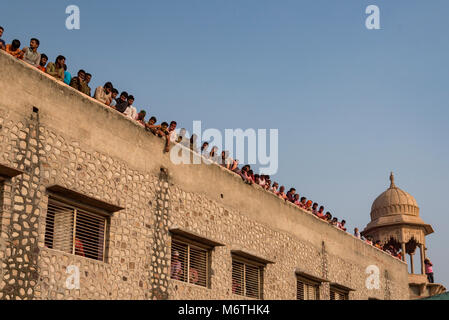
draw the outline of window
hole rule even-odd
[[[320,300],[319,290],[320,286],[320,283],[316,281],[311,280],[304,277],[297,276],[297,300]]]
[[[250,261],[243,258],[237,257],[235,255],[232,259],[232,293],[237,295],[244,296],[257,299],[263,299],[263,271],[264,265],[259,263]]]
[[[330,288],[330,300],[349,300],[349,292],[343,289],[332,286]]]
[[[105,262],[106,240],[106,235],[109,221],[108,216],[88,211],[50,197],[49,200],[46,220],[45,241],[45,246],[51,249],[57,250],[71,254]]]
[[[172,237],[171,254],[171,279],[180,281],[204,287],[210,287],[210,266],[211,247],[200,243],[178,237]]]

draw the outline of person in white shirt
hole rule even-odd
[[[128,106],[124,113],[126,116],[133,120],[137,120],[138,116],[137,110],[133,105],[134,101],[134,97],[131,95],[129,96],[128,97]]]
[[[111,82],[107,82],[102,88],[101,86],[96,89],[94,96],[95,99],[109,106],[110,105],[112,101],[112,97],[111,93],[113,89],[113,86]]]
[[[24,47],[22,51],[23,53],[23,60],[28,63],[35,67],[38,67],[40,63],[41,57],[41,55],[37,50],[40,44],[39,40],[33,37],[30,41],[30,46],[28,47]]]
[[[166,141],[165,152],[169,152],[170,150],[170,144],[172,144],[176,143],[177,139],[177,134],[175,130],[176,130],[177,123],[174,121],[172,121],[168,129],[168,133],[166,137]]]

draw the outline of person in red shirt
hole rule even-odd
[[[75,254],[81,256],[85,257],[84,249],[82,241],[78,238],[76,236],[75,241]]]
[[[299,206],[301,202],[300,201],[300,196],[298,193],[294,195],[294,201],[293,203],[298,206]]]
[[[344,220],[342,220],[339,227],[340,227],[340,229],[346,232],[347,230],[346,226],[345,228],[346,221]]]
[[[319,209],[319,210],[316,215],[318,216],[316,217],[320,217],[319,218],[324,220],[325,218],[324,210],[324,206],[321,206]]]
[[[318,203],[313,203],[312,209],[312,213],[316,215],[317,215],[318,211],[317,212],[318,208]]]
[[[274,194],[278,195],[278,188],[279,186],[277,182],[274,182],[272,187],[271,190]]]
[[[300,203],[300,208],[305,209],[306,207],[306,203],[307,199],[306,197],[302,197]]]
[[[426,258],[424,261],[425,265],[425,272],[428,278],[429,283],[434,283],[434,276],[433,269],[433,265],[430,260]]]

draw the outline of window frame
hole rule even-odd
[[[349,291],[351,290],[348,290],[336,285],[330,285],[330,300],[339,301],[349,300]],[[332,297],[334,294],[334,299],[332,299]],[[339,297],[337,300],[336,297],[337,296]],[[342,300],[341,298],[342,296],[343,298]]]
[[[232,254],[232,265],[231,263],[232,273],[231,271],[232,283],[234,279],[234,263],[238,263],[243,264],[243,275],[242,279],[243,289],[243,294],[236,293],[232,291],[231,292],[236,295],[248,298],[260,300],[264,300],[264,277],[266,265],[265,263],[259,262],[252,259],[235,254]],[[246,272],[247,266],[259,269],[258,270],[258,297],[250,296],[247,293],[247,283]]]
[[[322,282],[313,279],[306,276],[296,274],[297,294],[297,300],[302,301],[317,301],[321,300],[320,290],[322,283]],[[305,296],[308,291],[306,288],[311,287],[315,290],[315,299],[309,299],[307,296],[307,299],[300,299],[299,294],[299,286],[301,282],[303,286],[303,294],[304,298]]]
[[[54,250],[78,257],[104,263],[108,263],[109,239],[111,220],[111,214],[104,210],[87,205],[70,199],[61,195],[49,192],[45,219],[44,242],[44,246],[50,250]],[[102,249],[102,259],[97,259],[76,254],[76,239],[77,223],[76,225],[78,211],[82,211],[84,215],[91,215],[100,218],[99,221],[103,221],[104,225],[102,233],[103,237],[103,243],[102,247],[98,246],[98,249]],[[72,224],[72,237],[71,244],[72,248],[70,252],[58,249],[52,248],[46,245],[47,237],[48,223],[50,206],[52,203],[56,206],[69,208],[71,210]],[[54,234],[55,225],[53,225],[52,233]],[[57,213],[53,213],[53,217],[55,217]]]
[[[212,251],[214,250],[214,246],[195,240],[189,237],[187,237],[177,234],[172,234],[170,247],[171,251],[170,256],[170,280],[177,281],[188,284],[208,289],[211,289],[211,271]],[[205,286],[200,284],[192,283],[190,278],[191,262],[191,248],[205,252],[205,256],[206,260],[205,265],[205,274],[206,272],[205,281],[206,282]],[[174,242],[175,243],[180,246],[187,246],[186,255],[186,259],[185,257],[187,263],[186,272],[187,275],[186,280],[174,279],[172,276],[173,250],[180,250],[173,247]]]

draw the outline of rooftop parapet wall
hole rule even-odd
[[[350,287],[355,285],[347,279],[347,274],[340,276],[341,260],[348,266],[353,265],[362,270],[371,265],[378,265],[382,271],[388,270],[389,278],[403,295],[408,292],[407,273],[406,264],[323,222],[312,215],[303,211],[256,186],[250,186],[243,183],[240,177],[216,165],[175,165],[170,162],[169,155],[163,153],[163,141],[155,137],[117,112],[84,95],[0,51],[0,116],[15,123],[29,118],[33,107],[38,107],[40,126],[51,129],[70,141],[76,141],[86,150],[98,153],[124,163],[130,169],[143,175],[158,176],[162,167],[168,168],[170,188],[178,188],[186,193],[198,195],[228,210],[237,212],[245,218],[268,228],[275,233],[284,234],[311,247],[320,252],[324,246],[329,258],[328,279]],[[13,157],[4,158],[0,156],[0,163],[13,167],[18,166]],[[114,205],[128,207],[123,199],[118,196],[110,198]],[[268,252],[266,258],[275,260],[276,252]],[[59,181],[51,181],[64,186],[62,175]],[[0,141],[0,149],[9,147]],[[365,283],[358,283],[356,289],[363,287]],[[258,239],[260,243],[271,239]],[[274,261],[280,265],[284,261]]]

